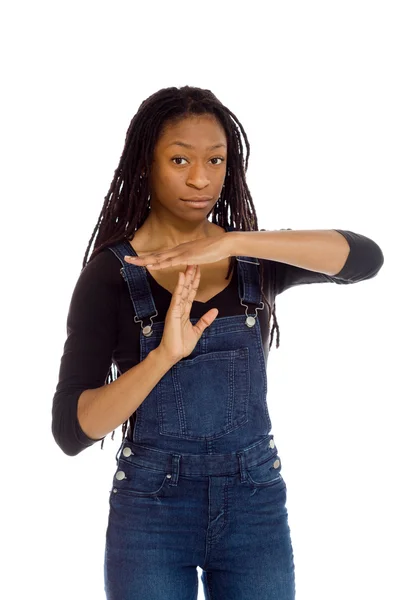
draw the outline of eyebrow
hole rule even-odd
[[[191,145],[178,140],[169,144],[167,147],[174,145],[176,145],[184,147],[190,149],[194,150],[194,146]],[[207,151],[216,149],[221,147],[225,147],[226,149],[226,145],[222,143],[220,143],[206,148]]]

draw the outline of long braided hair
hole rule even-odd
[[[207,217],[212,214],[212,222],[222,227],[229,225],[237,230],[248,231],[258,231],[258,222],[253,200],[246,182],[246,174],[250,152],[250,146],[245,130],[234,114],[209,90],[188,86],[179,88],[173,87],[161,89],[143,101],[130,123],[126,135],[124,148],[97,222],[91,237],[83,260],[82,269],[103,249],[122,240],[132,240],[136,232],[143,224],[150,212],[150,193],[149,176],[155,146],[164,128],[168,124],[190,116],[211,115],[216,118],[224,129],[227,139],[227,175],[219,198]],[[272,345],[275,329],[277,333],[276,348],[280,347],[280,334],[275,311],[275,301],[272,308],[264,293],[263,269],[261,269],[261,290],[263,299],[269,307],[269,324],[272,314],[273,320],[269,349]],[[106,380],[107,385],[118,378],[117,366],[112,362]],[[233,270],[235,256],[230,258],[227,280]],[[128,421],[122,424],[122,439],[124,439]],[[246,157],[243,156],[243,147],[240,132],[246,144]],[[88,256],[94,239],[94,245],[89,260]],[[115,431],[111,433],[113,440]]]

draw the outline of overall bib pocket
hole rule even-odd
[[[133,496],[150,496],[157,495],[162,489],[167,481],[169,481],[168,473],[139,465],[120,457],[118,461],[118,465],[113,478],[113,489],[111,494]]]
[[[183,359],[173,366],[160,381],[157,387],[157,395],[159,426],[159,433],[184,439],[204,440],[219,437],[245,424],[248,419],[248,408],[250,389],[249,358],[249,349],[245,347],[240,349],[210,352],[191,359]]]

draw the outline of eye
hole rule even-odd
[[[220,164],[223,162],[225,162],[225,158],[221,157],[215,157],[209,160],[212,160],[210,161],[218,160],[222,161]],[[179,160],[188,160],[183,157],[179,156],[180,157],[175,157],[171,159],[172,161]],[[180,166],[181,163],[180,162],[178,166]],[[216,165],[216,163],[212,163],[215,165]],[[177,164],[176,162],[175,164]]]
[[[175,157],[171,159],[172,161],[179,160],[187,160],[183,157]],[[176,162],[175,164],[177,164]]]

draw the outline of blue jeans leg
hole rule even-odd
[[[283,479],[279,479],[269,485],[256,487],[246,482],[237,482],[229,488],[227,501],[229,517],[229,521],[225,529],[219,531],[213,542],[206,567],[201,576],[206,600],[295,600],[295,569],[291,537],[286,506],[286,486]]]

